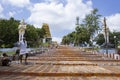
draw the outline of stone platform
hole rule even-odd
[[[119,80],[120,78],[120,60],[115,60],[107,57],[100,54],[94,54],[90,52],[81,52],[79,49],[67,47],[59,47],[61,48],[49,50],[48,52],[42,54],[38,54],[35,56],[29,57],[28,60],[29,65],[21,64],[17,64],[13,62],[11,66],[7,67],[0,66],[0,80]]]

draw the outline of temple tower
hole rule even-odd
[[[45,31],[44,42],[51,43],[52,40],[50,31],[49,26],[47,23],[43,23],[42,27]]]

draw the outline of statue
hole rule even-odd
[[[104,18],[104,24],[103,31],[105,42],[105,43],[109,43],[109,29],[106,24],[106,18]]]
[[[103,33],[105,41],[102,45],[101,47],[104,48],[106,48],[106,53],[108,53],[108,48],[114,48],[114,44],[111,44],[109,41],[109,28],[107,26],[106,22],[106,18],[104,18],[104,22]]]
[[[110,28],[106,27],[107,28],[103,27],[103,32],[104,38],[106,43],[109,43],[109,29]],[[106,31],[105,32],[105,30],[106,30]]]
[[[22,63],[22,58],[24,54],[25,56],[25,65],[27,62],[28,53],[27,50],[27,41],[26,41],[24,36],[26,28],[26,24],[24,22],[24,18],[23,21],[22,19],[18,28],[19,32],[19,41],[18,45],[19,43],[19,48],[20,50],[19,55],[20,63]]]
[[[19,43],[22,39],[23,40],[26,28],[26,26],[24,22],[24,18],[20,23],[19,28],[18,26],[19,34]]]

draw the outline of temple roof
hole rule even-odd
[[[46,33],[44,37],[47,38],[51,38],[51,33],[50,32],[49,25],[47,23],[43,23],[42,27],[45,31],[45,33]]]

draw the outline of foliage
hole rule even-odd
[[[99,22],[100,15],[96,13],[99,11],[96,9],[94,9],[90,14],[86,15],[85,19],[84,19],[82,24],[76,26],[75,31],[71,33],[67,34],[69,35],[64,36],[62,40],[62,44],[68,44],[72,43],[76,46],[80,46],[78,45],[83,46],[83,43],[85,46],[86,43],[91,44],[90,39],[94,37],[94,34],[98,33],[98,32],[100,28],[100,20]]]
[[[95,39],[95,41],[98,41],[96,42],[98,45],[102,45],[105,41],[104,36],[103,34],[99,34]]]
[[[0,38],[2,41],[1,43],[0,41],[0,46],[3,45],[5,45],[5,47],[13,47],[15,42],[18,40],[18,32],[17,28],[19,23],[19,21],[13,19],[15,18],[10,18],[9,20],[1,19],[0,20]]]
[[[91,14],[86,15],[84,22],[84,26],[85,24],[87,29],[88,29],[88,33],[90,34],[90,37],[94,36],[95,33],[99,31],[98,30],[100,29],[99,23],[100,25],[99,21],[100,22],[99,20],[101,19],[99,19],[101,15],[97,14],[98,10],[96,9],[94,9],[91,13]]]
[[[42,43],[42,46],[45,47],[49,47],[50,46],[49,43]]]
[[[50,30],[49,29],[49,25],[47,23],[43,23],[42,28],[44,29],[45,33],[44,37],[46,38],[50,38],[51,36]]]
[[[113,31],[115,32],[109,32],[109,43],[113,44],[117,43],[115,44],[120,45],[120,40],[119,42],[120,38],[120,32],[117,32]],[[99,34],[96,38],[95,40],[97,41],[97,44],[101,45],[105,42],[104,35],[103,34]],[[113,37],[116,36],[116,38]]]
[[[14,45],[18,40],[19,35],[18,32],[18,28],[20,21],[18,20],[13,19],[15,18],[10,18],[9,20],[5,19],[0,19],[0,47],[7,47],[5,48],[10,47],[14,47]],[[31,47],[38,47],[40,42],[41,42],[41,40],[44,36],[45,35],[45,31],[41,28],[35,28],[33,25],[27,24],[27,28],[24,36],[25,36],[28,43],[28,46]]]
[[[70,37],[64,36],[62,40],[62,44],[67,45],[69,44],[69,40],[67,39]]]

